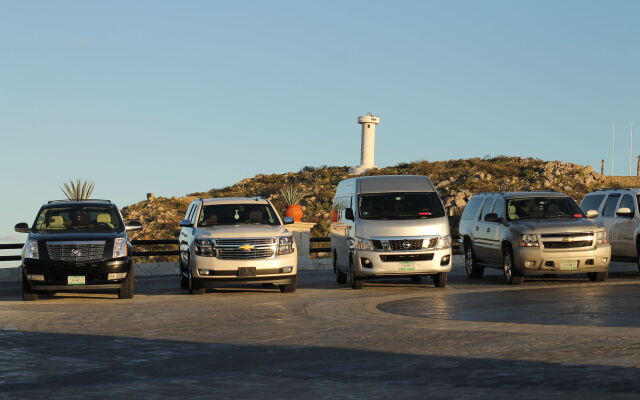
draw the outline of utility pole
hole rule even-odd
[[[601,167],[600,171],[601,175],[604,175],[605,173],[605,161],[603,158],[601,161]],[[638,157],[639,159],[639,169],[640,167],[640,156]]]
[[[637,164],[637,174],[636,176],[640,177],[640,155],[636,157],[638,159]]]
[[[610,176],[614,176],[615,155],[615,121],[612,121],[612,139],[611,158],[611,171]]]
[[[633,140],[633,122],[631,122],[630,127],[630,139],[629,158],[629,175],[632,176],[632,160]]]

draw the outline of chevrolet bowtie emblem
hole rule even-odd
[[[254,249],[254,246],[249,244],[245,244],[241,246],[238,248],[245,251],[250,251]]]
[[[564,242],[571,242],[572,240],[573,239],[569,237],[565,237],[561,240]]]

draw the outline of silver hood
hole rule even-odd
[[[533,220],[511,221],[511,228],[521,233],[575,233],[595,231],[600,231],[604,230],[602,224],[596,221],[583,218],[562,218],[560,219],[543,219]]]
[[[448,220],[445,216],[440,218],[425,219],[389,220],[372,220],[360,219],[356,225],[356,230],[355,235],[362,238],[381,237],[399,237],[422,236],[450,235]]]
[[[210,227],[198,227],[196,235],[199,238],[255,238],[265,237],[288,236],[292,233],[280,225],[269,225],[259,224],[253,225],[244,224],[240,225],[222,225]]]

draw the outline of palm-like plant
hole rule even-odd
[[[62,185],[65,186],[60,188],[65,195],[69,200],[77,201],[81,201],[89,199],[93,191],[94,187],[94,182],[89,182],[91,181],[77,179],[75,182],[71,181]]]
[[[279,192],[282,199],[287,205],[295,205],[299,204],[306,195],[305,191],[301,188],[297,186],[293,185],[285,185]]]

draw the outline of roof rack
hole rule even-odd
[[[73,200],[67,199],[65,200],[51,200],[46,204],[61,203],[80,202],[98,202],[111,203],[111,201],[110,200],[100,199],[91,199],[77,200]]]
[[[596,191],[600,191],[617,190],[627,190],[640,189],[636,187],[622,187],[620,188],[604,188],[594,190]]]

